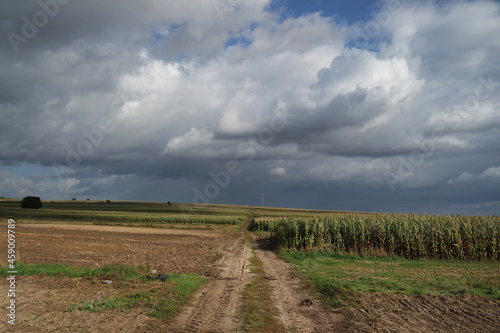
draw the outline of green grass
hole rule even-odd
[[[15,265],[16,274],[22,276],[34,276],[40,274],[48,276],[63,276],[75,278],[76,277],[86,277],[91,278],[95,277],[104,278],[127,279],[137,279],[145,275],[147,272],[144,267],[137,267],[129,266],[119,263],[107,264],[100,268],[94,269],[83,267],[77,267],[66,264],[26,264],[18,261]],[[0,267],[0,276],[7,276],[11,274],[6,273],[11,270],[7,267]]]
[[[280,256],[297,267],[299,273],[311,281],[312,285],[334,305],[338,305],[341,297],[351,291],[382,293],[453,295],[471,294],[496,299],[500,299],[500,262],[494,261],[424,260],[410,260],[401,258],[383,257],[360,257],[352,255],[343,255],[315,252],[281,252]]]
[[[123,311],[126,309],[126,305],[119,300],[110,297],[99,300],[82,301],[75,305],[67,308],[67,311],[72,312],[78,310],[88,312],[99,312],[116,310]]]
[[[266,272],[263,269],[263,263],[256,255],[252,245],[252,236],[248,228],[245,230],[246,246],[252,250],[253,256],[249,259],[250,265],[250,271],[253,275],[251,281],[246,285],[242,294],[241,308],[242,320],[242,327],[245,332],[265,332],[274,333],[287,332],[278,319],[278,311],[275,306],[271,297],[272,291],[269,281],[265,279]]]
[[[91,271],[89,268],[79,267],[74,267],[67,264],[50,264],[46,265],[30,264],[18,263],[15,264],[15,270],[17,271],[17,275],[26,276],[32,276],[42,274],[49,276],[53,276],[62,275],[70,277],[82,277],[87,275]],[[0,276],[6,276],[11,275],[6,272],[13,270],[6,267],[0,267]]]
[[[17,276],[34,276],[40,274],[48,276],[53,276],[73,278],[80,277],[91,280],[98,279],[110,279],[114,281],[113,287],[117,289],[125,288],[124,292],[119,292],[114,296],[95,299],[86,299],[72,305],[66,309],[71,312],[78,311],[93,312],[116,311],[125,311],[136,308],[143,308],[149,316],[161,319],[171,318],[188,300],[190,295],[207,280],[200,275],[192,273],[184,274],[170,274],[167,280],[158,286],[159,282],[149,280],[145,277],[149,270],[145,267],[137,266],[130,266],[118,263],[109,264],[96,269],[92,269],[81,267],[75,267],[68,264],[55,264],[43,265],[16,263]],[[0,267],[0,276],[9,276],[7,267]],[[131,292],[126,290],[136,288],[141,290]]]
[[[265,272],[262,268],[262,263],[260,259],[254,255],[250,260],[251,267],[250,270],[254,275],[251,281],[246,285],[242,295],[242,317],[243,321],[242,325],[246,332],[271,332],[275,333],[286,332],[282,324],[277,319],[278,312],[271,298],[272,290],[268,280],[264,279]]]
[[[174,297],[159,297],[149,314],[150,316],[161,319],[166,319],[171,317],[180,310],[183,305],[187,303],[189,296],[203,284],[207,281],[205,278],[198,274],[183,274],[179,275],[172,275],[171,278],[176,285],[172,291]]]
[[[146,309],[147,315],[156,318],[165,320],[174,316],[188,300],[190,295],[202,285],[207,280],[198,274],[172,274],[160,289],[156,286],[129,293],[131,292],[117,296],[100,299],[84,300],[74,305],[68,307],[67,310],[71,312],[77,311],[96,312],[112,311],[115,310],[121,312],[136,308]]]
[[[117,299],[122,308],[132,308],[139,307],[149,309],[148,315],[160,319],[166,319],[170,318],[181,309],[182,306],[187,303],[189,296],[203,284],[207,280],[198,274],[174,274],[169,277],[169,283],[166,288],[162,288],[158,289],[154,288],[126,295]]]
[[[162,288],[153,287],[119,296],[106,298],[99,300],[85,300],[80,302],[75,305],[68,307],[68,311],[75,311],[77,310],[91,312],[99,312],[116,310],[119,311],[124,311],[135,308],[140,308],[147,309],[147,315],[159,319],[166,319],[170,318],[181,309],[181,308],[188,300],[190,295],[202,285],[207,280],[198,274],[172,274]]]

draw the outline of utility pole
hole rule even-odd
[[[261,205],[263,208],[264,194],[262,194],[261,199]]]

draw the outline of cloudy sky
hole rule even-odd
[[[264,205],[275,206],[365,211],[423,213],[500,214],[500,1],[384,1],[212,0],[120,1],[102,0],[1,1],[0,8],[0,196],[19,198],[34,194],[46,199],[100,199],[222,203],[260,205],[264,193]]]

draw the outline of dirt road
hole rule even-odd
[[[293,332],[331,332],[333,323],[343,319],[343,316],[332,311],[324,306],[321,302],[301,280],[294,276],[291,266],[277,257],[275,253],[267,250],[263,241],[259,241],[254,235],[253,242],[256,256],[261,259],[264,271],[267,273],[269,282],[273,289],[273,297],[280,314],[280,318],[284,326],[289,330]]]
[[[244,330],[241,326],[242,320],[240,310],[242,292],[252,276],[249,267],[249,258],[253,255],[251,250],[246,244],[242,227],[239,237],[224,250],[224,255],[216,264],[220,271],[218,275],[195,295],[193,304],[177,317],[175,321],[173,332],[238,332]],[[255,255],[262,260],[264,269],[274,291],[273,300],[279,312],[279,318],[284,326],[291,332],[330,332],[331,322],[336,318],[333,313],[321,305],[320,301],[297,279],[293,278],[291,267],[276,256],[273,252],[266,250],[264,245],[253,234],[252,247],[255,251]]]
[[[66,308],[84,299],[112,296],[113,289],[78,278],[36,276],[38,277],[18,277],[19,309],[19,321],[15,328],[25,332],[45,332],[62,331],[85,332],[243,332],[248,329],[242,325],[241,304],[242,292],[254,276],[249,267],[249,258],[255,254],[247,245],[243,228],[239,233],[195,230],[159,230],[144,228],[136,228],[93,226],[37,225],[19,224],[17,244],[21,260],[26,263],[66,263],[93,268],[117,261],[132,265],[142,264],[146,261],[154,268],[162,271],[178,273],[196,272],[207,277],[208,281],[192,298],[191,304],[168,323],[148,316],[139,309],[128,312],[89,313],[85,312],[67,313]],[[297,278],[292,267],[267,250],[263,242],[253,236],[252,245],[256,256],[260,259],[272,292],[272,301],[278,311],[278,318],[289,332],[451,332],[459,330],[463,332],[500,332],[500,300],[487,299],[476,296],[390,295],[366,293],[353,293],[344,303],[345,307],[338,309],[325,306],[304,282]],[[7,297],[1,297],[0,307],[6,308]],[[0,251],[6,252],[6,242],[2,242]],[[2,292],[5,296],[6,283],[2,283]],[[0,330],[5,331],[2,320]]]
[[[237,332],[239,329],[239,311],[242,291],[249,279],[249,274],[248,259],[251,255],[251,251],[245,244],[245,239],[243,234],[226,248],[222,257],[215,265],[219,270],[218,274],[195,295],[193,305],[189,307],[175,319],[173,332]]]

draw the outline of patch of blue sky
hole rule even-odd
[[[391,37],[386,34],[382,32],[374,36],[369,36],[362,31],[363,26],[359,30],[355,29],[359,32],[346,39],[344,46],[346,48],[353,49],[366,50],[378,53],[381,45],[384,44],[389,44],[391,41]]]
[[[235,45],[239,46],[243,49],[247,49],[253,42],[253,41],[245,37],[240,35],[241,36],[229,37],[225,44],[225,49],[226,49],[231,46],[235,46]]]
[[[180,31],[182,31],[187,25],[187,23],[183,23],[181,24],[164,25],[152,30],[151,35],[152,33],[152,40],[150,44],[153,45],[160,44],[158,43],[166,42],[168,36]]]
[[[250,25],[236,32],[230,32],[228,38],[225,43],[225,49],[226,49],[231,46],[238,45],[243,49],[247,49],[253,42],[254,41],[249,38],[248,38],[244,35],[248,33],[248,32],[252,32],[256,29],[258,28],[259,24],[256,22],[252,22]]]
[[[187,23],[185,22],[181,24],[162,25],[152,30],[151,31],[151,37],[148,44],[144,47],[149,50],[158,60],[165,60],[177,62],[182,62],[184,58],[184,54],[180,54],[176,55],[174,59],[168,58],[169,38],[170,38],[177,33],[181,33],[187,27]]]
[[[378,2],[373,0],[351,0],[347,1],[335,0],[311,0],[307,1],[303,0],[272,0],[267,9],[268,11],[279,15],[281,21],[285,20],[288,17],[297,17],[318,12],[322,12],[322,16],[329,17],[334,17],[337,21],[344,22],[350,25],[361,21],[365,21],[371,18],[372,12]]]
[[[380,6],[380,1],[372,0],[352,0],[348,1],[332,0],[312,0],[308,1],[298,0],[272,0],[267,10],[280,16],[280,20],[283,21],[289,17],[301,17],[299,16],[320,12],[323,17],[330,17],[340,24],[355,26],[359,26],[359,33],[354,34],[346,39],[345,47],[351,49],[363,49],[379,53],[379,47],[381,42],[390,42],[390,39],[383,31],[375,36],[369,33],[368,34],[363,31],[365,24],[373,18],[373,13]]]

